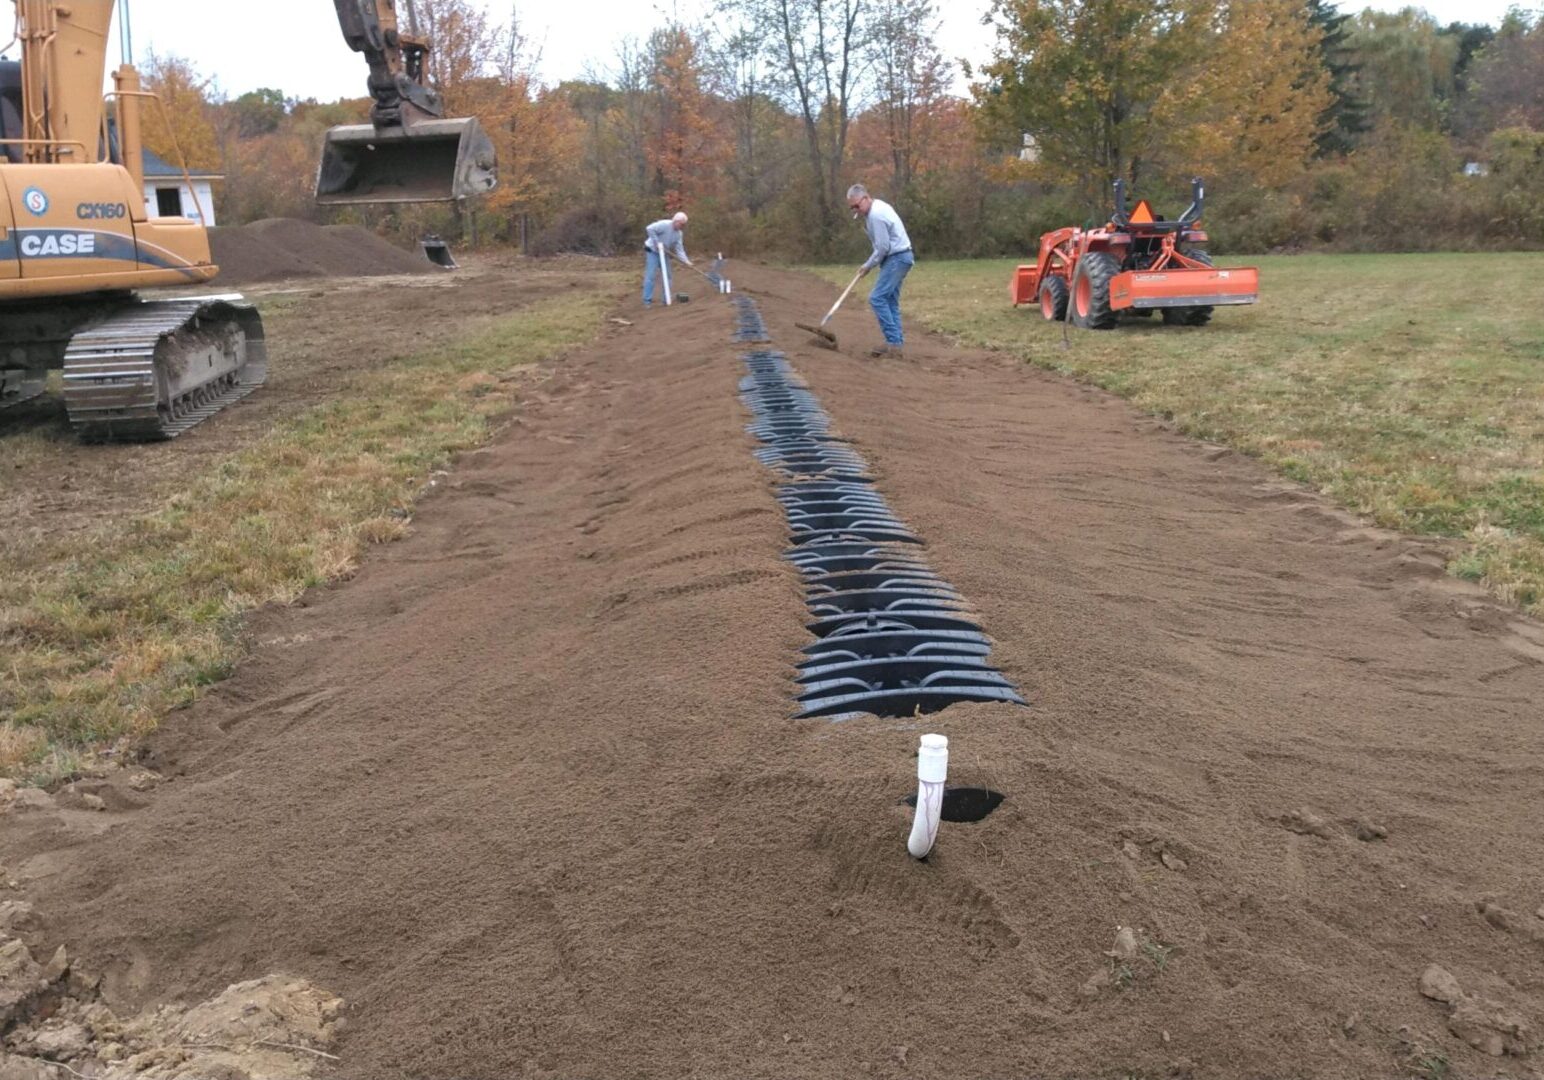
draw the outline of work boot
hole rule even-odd
[[[898,359],[903,358],[903,347],[899,345],[883,344],[871,350],[870,355],[873,358],[893,358]]]

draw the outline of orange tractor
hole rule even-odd
[[[1038,302],[1044,318],[1053,321],[1068,319],[1081,328],[1108,329],[1116,325],[1122,312],[1148,317],[1160,310],[1165,324],[1200,326],[1210,321],[1215,306],[1253,304],[1258,299],[1258,271],[1254,268],[1215,268],[1203,246],[1209,238],[1197,225],[1205,202],[1202,181],[1193,180],[1193,204],[1175,221],[1159,219],[1144,198],[1128,213],[1124,182],[1114,183],[1116,209],[1108,225],[1097,229],[1064,228],[1042,235],[1037,265],[1019,265],[1009,290],[1014,306]]]

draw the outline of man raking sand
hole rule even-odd
[[[836,347],[836,338],[826,325],[858,282],[876,266],[880,267],[880,277],[870,294],[870,302],[886,342],[870,352],[873,357],[902,357],[904,343],[899,298],[904,279],[914,263],[911,243],[901,220],[892,205],[871,197],[863,185],[855,184],[848,191],[848,204],[855,218],[862,217],[874,251],[817,327],[799,323],[794,324],[817,335],[816,344],[831,348]]]

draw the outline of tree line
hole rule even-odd
[[[1330,0],[996,0],[988,15],[996,37],[990,56],[947,58],[935,44],[941,16],[935,0],[724,0],[709,20],[663,25],[644,40],[628,40],[581,77],[546,86],[536,78],[539,57],[512,14],[500,21],[469,0],[417,0],[420,23],[437,45],[431,74],[455,114],[477,114],[499,147],[501,187],[475,207],[348,212],[362,222],[405,232],[468,229],[536,251],[631,252],[643,223],[682,206],[692,212],[697,237],[729,252],[799,258],[851,256],[863,242],[845,215],[845,187],[861,181],[900,207],[918,249],[939,256],[1026,254],[1045,228],[1104,221],[1115,177],[1171,215],[1185,206],[1191,175],[1208,179],[1208,226],[1219,250],[1409,250],[1544,244],[1544,11],[1515,8],[1497,25],[1438,23],[1420,8],[1342,14]],[[275,216],[316,216],[309,194],[324,129],[366,119],[366,99],[321,103],[266,89],[226,98],[188,61],[154,56],[146,80],[167,100],[177,143],[195,166],[224,172],[219,211],[225,223]],[[174,133],[149,122],[146,141],[169,157]]]

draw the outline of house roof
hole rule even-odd
[[[147,147],[142,152],[144,174],[147,180],[168,179],[181,179],[184,175],[181,167],[171,164]],[[190,169],[191,179],[214,180],[224,180],[223,174],[213,172]]]

